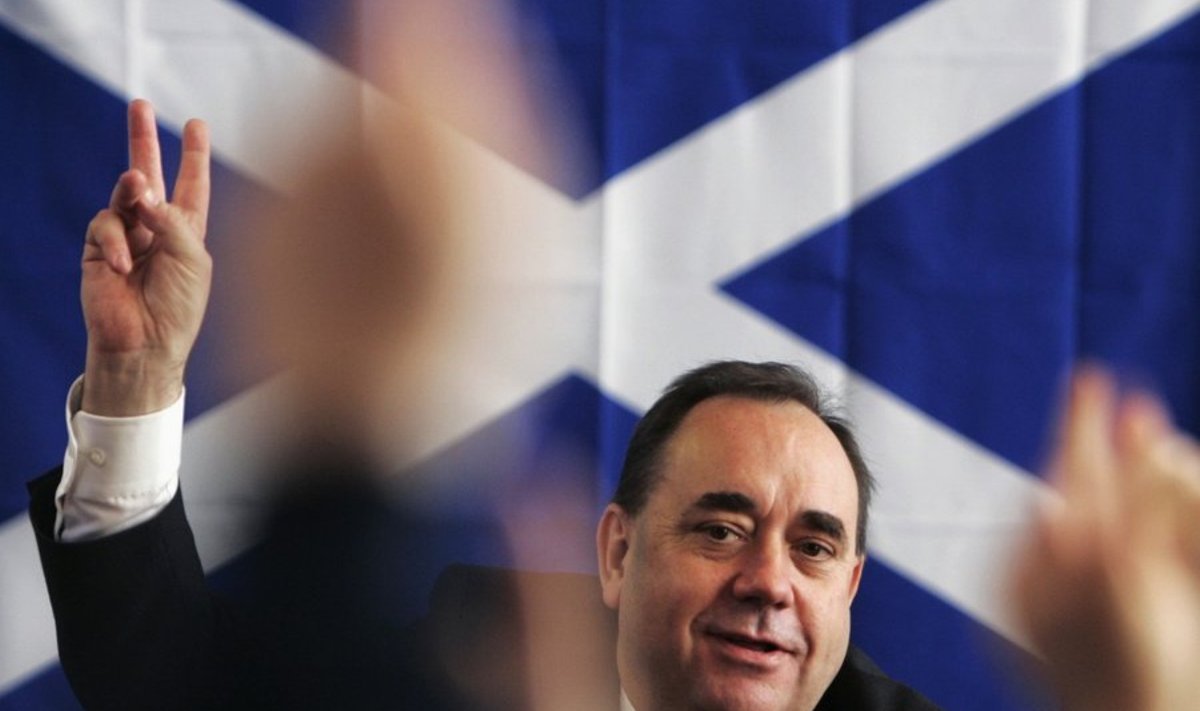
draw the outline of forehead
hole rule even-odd
[[[662,494],[664,502],[689,503],[710,491],[736,491],[747,495],[762,507],[796,512],[816,508],[838,515],[852,527],[857,520],[857,487],[850,462],[835,434],[816,414],[796,401],[766,402],[739,397],[719,396],[700,402],[688,414],[664,447],[659,479],[651,494],[651,504],[656,494]]]

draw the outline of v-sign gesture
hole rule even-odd
[[[170,202],[167,201],[154,114],[150,103],[137,99],[129,106],[129,145],[130,167],[117,181],[108,207],[100,211],[88,226],[82,261],[81,299],[89,339],[81,409],[101,415],[134,415],[161,409],[177,399],[183,382],[183,371],[201,325],[210,290],[212,262],[204,244],[209,197],[209,142],[206,124],[193,118],[184,128],[181,161]]]

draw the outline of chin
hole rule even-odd
[[[715,680],[715,688],[707,686],[703,688],[694,690],[692,701],[689,708],[698,711],[779,711],[795,709],[795,698],[786,694],[775,686],[746,680],[732,682]]]

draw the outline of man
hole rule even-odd
[[[177,474],[183,370],[203,317],[212,266],[203,243],[208,197],[208,141],[203,123],[185,126],[181,167],[171,201],[167,203],[151,107],[140,100],[130,105],[130,170],[120,177],[111,202],[90,224],[84,249],[82,298],[89,339],[85,375],[71,395],[72,436],[62,472],[33,482],[31,510],[56,617],[63,667],[84,704],[95,708],[302,707],[513,708],[517,698],[538,700],[538,689],[506,698],[488,686],[489,662],[468,669],[440,663],[445,630],[391,629],[369,590],[379,571],[347,564],[374,554],[389,528],[370,499],[367,459],[345,424],[367,400],[346,382],[363,383],[363,369],[350,368],[354,381],[320,380],[313,391],[311,433],[333,444],[298,453],[288,470],[304,483],[264,546],[276,571],[241,610],[208,594],[178,494]],[[597,530],[603,600],[617,612],[616,666],[627,703],[638,709],[928,709],[932,705],[886,677],[848,644],[849,608],[861,577],[871,480],[847,426],[825,411],[814,382],[786,365],[721,363],[685,375],[647,415],[635,434],[620,487]],[[341,223],[350,232],[376,234],[387,221],[368,218],[393,202],[363,198],[376,193],[370,170],[347,171],[345,162],[363,157],[351,151],[334,174],[366,178],[315,183],[314,194],[345,210]],[[318,379],[334,376],[320,345],[306,373]],[[289,222],[288,239],[303,246],[305,222]],[[543,667],[511,670],[512,674],[539,677]],[[342,393],[340,403],[314,394]]]
[[[934,707],[916,693],[888,679],[856,649],[847,656],[851,605],[863,572],[868,509],[873,481],[847,423],[830,413],[815,382],[796,368],[774,363],[719,362],[679,377],[640,422],[631,441],[618,488],[598,527],[597,544],[604,601],[618,613],[617,661],[622,684],[633,709],[930,709]]]

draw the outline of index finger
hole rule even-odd
[[[183,133],[181,160],[173,191],[172,202],[179,208],[190,214],[196,221],[203,235],[210,195],[210,142],[207,126],[202,120],[192,119],[185,125]]]
[[[130,103],[128,114],[129,152],[129,168],[138,170],[146,176],[149,182],[149,187],[160,201],[165,199],[165,185],[163,177],[161,155],[153,107],[147,100],[136,99]]]

